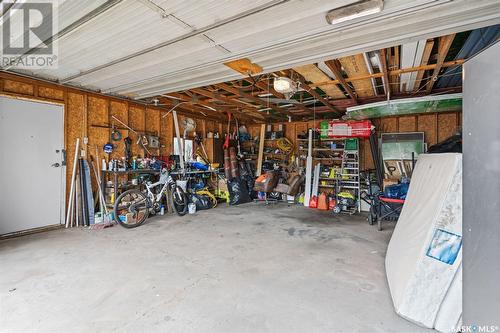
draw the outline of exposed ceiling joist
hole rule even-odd
[[[356,54],[344,57],[338,59],[340,65],[343,72],[349,77],[364,75],[369,75],[370,73],[365,63],[364,59],[363,54]],[[356,81],[351,84],[356,94],[357,98],[373,97],[375,94],[371,82],[368,78],[367,80],[360,80]]]
[[[388,74],[393,75],[398,75],[406,73],[425,71],[433,69],[438,65],[436,64],[427,64],[419,66],[408,68],[403,68],[396,70],[388,71]],[[377,73],[372,74],[353,77],[349,77],[345,78],[345,82],[352,82],[360,80],[364,80],[374,78],[383,78],[384,76],[383,72]],[[447,62],[443,63],[442,68],[449,67],[457,66],[463,64],[465,60],[463,59],[454,60]],[[315,84],[310,84],[311,87],[318,87],[335,84],[340,84],[339,80],[333,80],[327,81],[319,82]]]
[[[290,70],[290,72],[293,76],[295,80],[296,78],[300,83],[302,88],[303,88],[310,94],[319,101],[327,107],[332,111],[340,114],[342,112],[330,104],[328,100],[323,97],[307,84],[306,80],[298,73],[293,70]]]
[[[173,107],[181,114],[192,117],[198,117],[202,116],[206,119],[220,121],[226,119],[222,113],[213,113],[215,112],[210,113],[210,111],[205,108],[201,107],[197,107],[190,103],[184,101],[180,102],[173,102],[176,101],[162,96],[159,100],[163,106],[163,111],[168,111]]]
[[[281,109],[275,104],[266,102],[267,101],[261,100],[261,99],[250,94],[244,92],[239,89],[232,87],[225,83],[220,83],[222,84],[216,84],[215,86],[233,94],[247,99],[259,104],[265,107],[269,107],[270,108],[279,114],[286,115],[284,116],[288,115],[288,113]]]
[[[341,65],[337,58],[333,60],[331,60],[325,61],[325,63],[335,76],[335,77],[340,83],[351,99],[357,104],[357,97],[349,85],[345,80],[341,69]]]
[[[276,91],[273,87],[273,85],[269,83],[270,78],[266,79],[268,80],[268,84],[265,83],[261,81],[257,82],[255,82],[250,78],[243,79],[247,82],[252,84],[262,90],[262,92],[271,94],[277,98],[284,99],[286,99],[285,95]],[[292,100],[294,103],[294,107],[304,111],[310,111],[306,106],[301,103],[296,103],[296,100]]]
[[[443,64],[447,54],[450,48],[455,37],[455,34],[452,34],[439,38],[439,43],[437,59],[436,66],[433,72],[426,85],[426,92],[431,93],[434,84],[437,80]]]
[[[267,115],[259,112],[253,107],[249,107],[246,103],[242,103],[242,102],[236,99],[228,97],[218,93],[199,88],[194,88],[196,89],[191,89],[191,91],[202,96],[208,97],[208,98],[226,103],[232,105],[237,108],[246,109],[250,111],[252,115],[262,119],[267,117]]]
[[[198,99],[193,101],[193,98],[189,96],[178,93],[171,93],[168,95],[163,95],[163,97],[169,98],[170,96],[182,101],[194,104],[198,104],[203,106],[207,108],[207,112],[217,112],[219,115],[222,112],[236,112],[242,116],[247,119],[256,119],[255,115],[251,114],[245,114],[235,108],[222,107],[215,104],[209,103]],[[260,120],[264,118],[260,118],[256,117]]]
[[[432,50],[434,46],[434,39],[429,39],[431,40],[427,40],[422,57],[420,65],[422,66],[426,66],[428,64]],[[419,90],[422,81],[425,73],[425,70],[419,70],[417,73],[415,81],[414,90],[415,92]]]
[[[261,81],[254,81],[254,79],[249,77],[247,77],[243,79],[243,80],[258,88],[264,92],[265,93],[270,93],[274,95],[275,97],[283,99],[285,96],[274,89],[272,84],[267,84]],[[256,93],[260,94],[263,92],[258,92]]]

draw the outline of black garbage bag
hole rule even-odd
[[[428,148],[428,153],[462,153],[462,135],[463,134],[459,133],[457,134],[452,136],[439,143],[432,146]]]
[[[245,203],[252,201],[249,195],[246,183],[242,180],[238,178],[234,178],[228,181],[228,188],[230,196],[230,205],[237,205]]]
[[[213,205],[211,201],[208,196],[205,195],[191,194],[190,198],[190,202],[195,204],[196,206],[196,210],[204,210],[208,209],[213,208]]]
[[[257,198],[257,192],[253,190],[254,188],[255,182],[255,178],[251,175],[249,173],[249,175],[241,177],[242,181],[246,186],[247,192],[252,200]]]

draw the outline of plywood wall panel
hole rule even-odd
[[[458,124],[458,118],[456,113],[447,113],[443,114],[438,114],[438,143],[445,140],[457,132]]]
[[[307,135],[308,125],[307,123],[303,122],[299,122],[295,123],[295,129],[296,135]]]
[[[425,132],[425,140],[428,146],[428,147],[437,143],[437,114],[429,114],[427,115],[420,115],[418,118],[418,132]]]
[[[39,86],[38,89],[38,96],[44,98],[62,101],[64,100],[64,90],[62,89],[56,89],[48,87],[43,86]]]
[[[145,112],[145,122],[146,126],[145,130],[146,130],[150,133],[156,133],[156,135],[158,135],[160,131],[160,112],[159,110],[151,109],[147,108]]]
[[[360,157],[362,162],[361,169],[364,170],[374,169],[375,167],[371,150],[369,139],[365,138],[360,140],[360,152],[361,156]]]
[[[145,114],[145,118],[146,126],[145,128],[147,132],[152,134],[159,135],[160,131],[160,111],[155,109],[146,108]],[[160,153],[160,149],[149,149],[152,154],[158,154]]]
[[[146,123],[146,115],[145,108],[131,105],[129,108],[128,117],[129,122],[128,123],[131,128],[138,132],[142,132],[145,131]]]
[[[108,103],[106,99],[102,98],[98,98],[93,96],[89,96],[87,100],[88,106],[87,104],[88,114],[87,118],[89,126],[94,125],[108,125],[109,120],[108,107]]]
[[[110,124],[116,126],[116,127],[122,135],[122,139],[119,141],[113,141],[114,148],[112,153],[110,154],[110,158],[115,159],[121,159],[124,155],[125,149],[125,145],[123,139],[130,135],[132,140],[132,153],[134,156],[134,148],[136,145],[137,138],[131,131],[125,130],[123,125],[111,118],[113,116],[128,125],[129,111],[127,102],[109,101],[109,113]],[[108,139],[111,143],[111,138],[109,135]],[[110,135],[111,131],[110,129],[107,134]]]
[[[128,112],[128,107],[126,102],[110,101],[108,100],[109,105],[110,121],[113,122],[113,121],[110,116],[114,116],[118,118],[118,119],[126,124],[128,124],[128,119],[129,115]],[[123,125],[119,125],[115,120],[116,125],[122,126]]]
[[[103,147],[109,140],[109,128],[97,127],[95,126],[106,126],[109,124],[108,101],[104,98],[100,98],[93,96],[88,96],[87,101],[87,111],[88,137],[89,141],[88,148],[88,153],[97,164],[97,167],[101,168],[101,159],[108,157],[103,151]]]
[[[22,82],[5,79],[3,83],[3,90],[7,92],[20,94],[23,95],[34,96],[35,92],[35,87],[34,85]]]
[[[128,110],[128,115],[129,123],[128,123],[130,127],[140,134],[144,134],[145,129],[146,125],[146,120],[145,109],[140,107],[134,106],[130,106]],[[133,132],[129,130],[129,135],[132,141],[132,145],[131,149],[134,156],[139,156],[143,157],[147,154],[141,146],[137,144],[137,141],[140,140],[140,136]]]
[[[211,132],[212,132],[212,135],[216,130],[217,132],[216,126],[216,122],[212,120],[205,120],[205,129],[206,133]]]
[[[404,117],[399,117],[398,120],[398,132],[415,132],[417,128],[416,125],[417,121],[416,116],[406,116]]]
[[[386,118],[382,118],[378,129],[377,128],[378,132],[383,133],[391,133],[398,132],[398,121],[397,117],[388,117]]]
[[[76,143],[76,139],[80,138],[81,147],[83,144],[82,140],[84,112],[85,111],[84,100],[85,99],[83,94],[72,93],[68,93],[67,98],[67,103],[65,107],[66,126],[65,127],[67,159],[66,174],[66,194],[68,199],[70,189],[71,177],[73,170],[73,162],[75,154]]]
[[[173,153],[172,147],[173,133],[173,120],[172,113],[165,115],[168,113],[161,111],[160,132],[160,154],[163,156],[167,156]]]

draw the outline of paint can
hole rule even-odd
[[[189,214],[195,214],[196,212],[196,204],[194,203],[189,203],[188,206],[188,210]]]

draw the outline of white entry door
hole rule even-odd
[[[65,169],[63,165],[64,153],[64,107],[60,105],[41,103],[4,97],[0,97],[0,235],[63,223],[64,217],[64,203]]]

